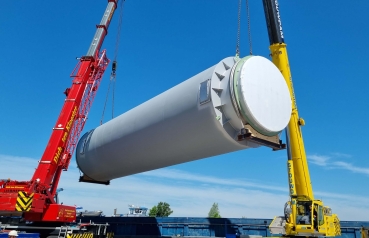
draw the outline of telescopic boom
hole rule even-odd
[[[323,206],[322,200],[315,200],[313,193],[304,145],[301,128],[305,123],[303,119],[299,117],[293,87],[291,74],[281,20],[278,2],[277,0],[263,0],[264,8],[270,43],[270,50],[273,63],[279,68],[284,77],[289,89],[292,102],[292,107],[291,118],[286,130],[287,139],[288,159],[287,164],[290,201],[286,203],[284,217],[276,217],[270,227],[272,233],[288,236],[339,236],[341,233],[339,220],[336,214],[332,214],[330,208]]]

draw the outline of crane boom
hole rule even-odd
[[[287,166],[290,201],[285,204],[285,217],[276,217],[271,224],[271,229],[280,228],[276,233],[288,236],[339,236],[341,233],[339,221],[337,215],[332,213],[330,208],[324,206],[322,200],[315,200],[311,183],[306,154],[303,141],[301,126],[305,125],[304,120],[299,117],[296,102],[293,86],[286,45],[284,41],[284,37],[279,8],[278,0],[263,0],[264,8],[270,43],[270,51],[273,63],[278,67],[284,77],[290,92],[292,103],[292,109],[290,121],[286,129],[288,156]]]
[[[107,33],[108,28],[114,12],[117,7],[118,0],[108,0],[108,4],[88,50],[86,56],[81,57],[71,76],[73,78],[71,87],[65,90],[66,98],[60,114],[56,122],[47,146],[31,180],[29,181],[20,181],[12,180],[0,181],[0,215],[18,215],[22,214],[25,219],[31,221],[50,221],[71,222],[75,221],[76,213],[75,207],[59,204],[54,200],[62,171],[68,169],[71,158],[85,123],[94,98],[106,68],[109,63],[105,50],[100,52],[101,46]]]
[[[310,200],[314,200],[313,191],[310,178],[307,161],[304,145],[301,128],[304,124],[303,119],[299,118],[295,95],[292,82],[292,78],[288,58],[286,45],[284,42],[284,37],[279,8],[277,1],[263,0],[270,42],[270,50],[273,63],[279,68],[287,83],[292,101],[292,112],[290,121],[287,127],[287,132],[288,140],[287,140],[289,152],[289,162],[288,167],[293,166],[293,172],[294,182],[289,179],[290,191],[290,196],[303,196]]]

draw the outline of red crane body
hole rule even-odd
[[[101,21],[97,28],[96,32],[86,56],[81,57],[71,76],[73,78],[71,87],[65,90],[66,98],[63,107],[54,127],[47,146],[35,172],[31,180],[27,181],[5,180],[0,182],[0,216],[17,216],[22,215],[27,221],[49,221],[72,222],[76,221],[76,211],[75,206],[69,206],[56,203],[54,199],[62,171],[68,169],[70,161],[87,118],[88,113],[106,68],[109,63],[105,50],[99,51],[106,35],[112,17],[117,6],[118,0],[108,0],[108,5]]]

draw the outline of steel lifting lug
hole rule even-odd
[[[112,64],[112,71],[115,73],[117,66],[117,61],[114,60]]]
[[[67,98],[70,91],[70,88],[66,88],[64,92],[63,92],[66,96]]]
[[[298,124],[301,126],[304,126],[305,124],[305,122],[303,118],[299,118],[298,120]]]

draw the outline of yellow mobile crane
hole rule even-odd
[[[331,209],[323,205],[323,202],[314,198],[302,135],[301,128],[305,123],[303,119],[299,117],[294,93],[286,46],[283,33],[278,2],[277,0],[263,0],[263,3],[267,25],[270,44],[270,50],[273,63],[276,65],[283,75],[288,86],[292,102],[292,112],[290,121],[286,130],[288,155],[288,160],[287,165],[290,200],[286,203],[283,217],[275,217],[270,226],[270,230],[272,234],[280,234],[286,236],[337,236],[341,235],[340,223],[337,215],[332,213]]]

